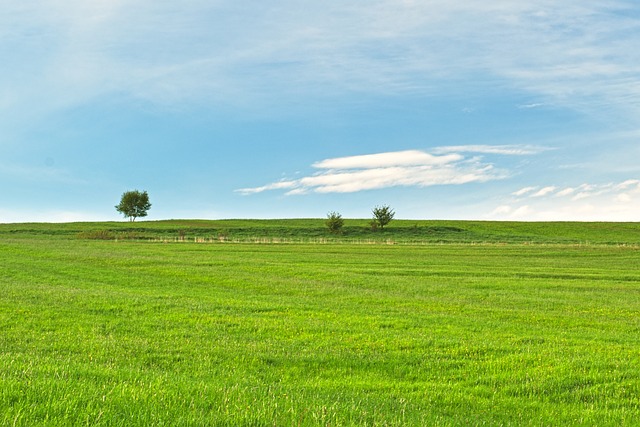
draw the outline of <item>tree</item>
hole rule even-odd
[[[387,205],[380,206],[382,207],[377,206],[372,210],[374,217],[374,224],[382,229],[394,218],[395,212]]]
[[[340,214],[336,212],[331,212],[327,214],[327,219],[325,223],[331,233],[338,234],[342,232],[342,228],[344,224],[344,220]]]
[[[146,191],[141,192],[137,190],[132,191],[128,191],[122,194],[121,200],[119,204],[115,206],[116,210],[121,213],[126,217],[127,217],[133,222],[136,218],[147,216],[147,212],[151,207],[148,194]]]

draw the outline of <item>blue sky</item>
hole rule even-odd
[[[635,221],[640,219],[640,6],[635,0],[524,1],[492,0],[477,2],[392,0],[314,2],[279,0],[267,2],[192,0],[177,2],[161,0],[29,0],[0,2],[0,222],[119,220],[114,207],[125,190],[148,190],[153,206],[147,219],[188,218],[264,218],[323,217],[331,210],[348,217],[368,218],[374,205],[391,204],[399,218],[427,219]]]

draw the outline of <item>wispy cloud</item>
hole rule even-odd
[[[123,93],[157,102],[180,102],[209,99],[231,103],[276,97],[349,92],[364,93],[432,93],[451,92],[459,80],[478,75],[489,87],[515,88],[535,95],[538,102],[521,106],[530,109],[548,102],[582,110],[588,101],[601,113],[603,104],[636,113],[640,90],[638,82],[640,23],[625,10],[638,11],[635,2],[623,0],[557,3],[545,0],[523,2],[492,0],[479,3],[439,0],[427,2],[380,0],[364,7],[336,1],[300,6],[295,1],[279,0],[250,7],[227,1],[210,2],[198,0],[183,4],[143,0],[131,1],[25,1],[14,4],[7,3],[0,19],[0,49],[11,53],[0,73],[4,104],[19,104],[25,95],[61,105],[76,104],[107,93]]]
[[[543,197],[548,195],[556,191],[557,188],[554,186],[548,186],[539,190],[530,196],[533,197]]]
[[[315,168],[324,169],[363,169],[379,168],[399,166],[431,166],[447,164],[461,160],[462,156],[457,154],[445,156],[435,156],[425,152],[417,150],[408,150],[404,151],[383,153],[329,159],[318,162],[313,165]]]
[[[465,145],[461,146],[452,146],[438,147],[432,150],[435,154],[456,153],[469,153],[488,154],[511,155],[521,156],[537,154],[551,149],[552,148],[530,145]]]
[[[637,213],[640,208],[640,180],[632,179],[617,183],[603,183],[595,184],[587,183],[572,187],[549,186],[545,187],[526,187],[511,194],[516,197],[497,206],[487,217],[491,219],[531,220],[573,220],[596,221],[628,221],[637,220]]]
[[[519,109],[532,109],[539,108],[545,106],[545,104],[543,103],[531,103],[529,104],[521,104],[516,107]]]
[[[605,195],[613,195],[622,194],[625,192],[640,192],[640,180],[632,179],[619,183],[593,184],[586,183],[573,187],[548,186],[540,188],[531,186],[523,188],[512,193],[512,195],[521,198],[540,198],[544,197],[563,198],[567,198],[573,201]]]
[[[563,197],[568,196],[574,193],[575,191],[575,189],[570,187],[568,187],[559,191],[554,195],[557,197]]]
[[[533,191],[537,189],[537,187],[530,186],[518,190],[512,193],[512,195],[517,196],[522,196]]]
[[[438,185],[457,185],[501,179],[508,176],[507,172],[498,169],[491,163],[483,162],[481,158],[465,158],[463,152],[521,155],[534,153],[538,150],[513,146],[457,146],[434,150],[442,155],[437,155],[418,150],[410,150],[326,159],[315,163],[311,166],[321,170],[312,175],[297,179],[290,180],[286,179],[259,187],[245,188],[236,191],[241,194],[248,195],[271,190],[287,190],[286,195],[306,194],[310,192],[321,193],[347,193],[401,186],[413,186],[422,187]]]

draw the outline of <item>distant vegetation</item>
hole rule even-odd
[[[327,216],[325,223],[329,231],[334,234],[341,234],[344,226],[344,220],[340,214],[336,212],[330,212]]]
[[[148,194],[146,191],[141,192],[137,190],[129,191],[122,194],[120,203],[115,206],[116,210],[125,216],[125,218],[129,218],[133,222],[137,218],[142,217],[146,217],[151,206]]]
[[[392,221],[395,215],[395,211],[391,207],[387,205],[377,206],[372,210],[374,220],[373,224],[374,228],[378,228],[382,229]]]
[[[367,243],[420,244],[446,243],[561,244],[640,244],[640,223],[562,222],[498,222],[474,221],[395,220],[382,230],[372,231],[368,219],[349,219],[345,221],[340,233],[331,233],[326,224],[327,219],[287,219],[283,220],[178,220],[131,222],[113,222],[46,224],[41,223],[23,224],[0,224],[0,239],[13,236],[111,240],[200,241],[224,243],[239,242],[324,243]]]

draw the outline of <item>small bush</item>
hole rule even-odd
[[[344,220],[340,214],[336,212],[331,212],[327,214],[327,219],[325,223],[330,232],[334,234],[342,234],[342,229],[344,225]]]
[[[391,222],[394,217],[395,213],[393,209],[392,209],[387,204],[383,206],[376,206],[372,211],[374,218],[374,220],[379,228],[382,229]]]

